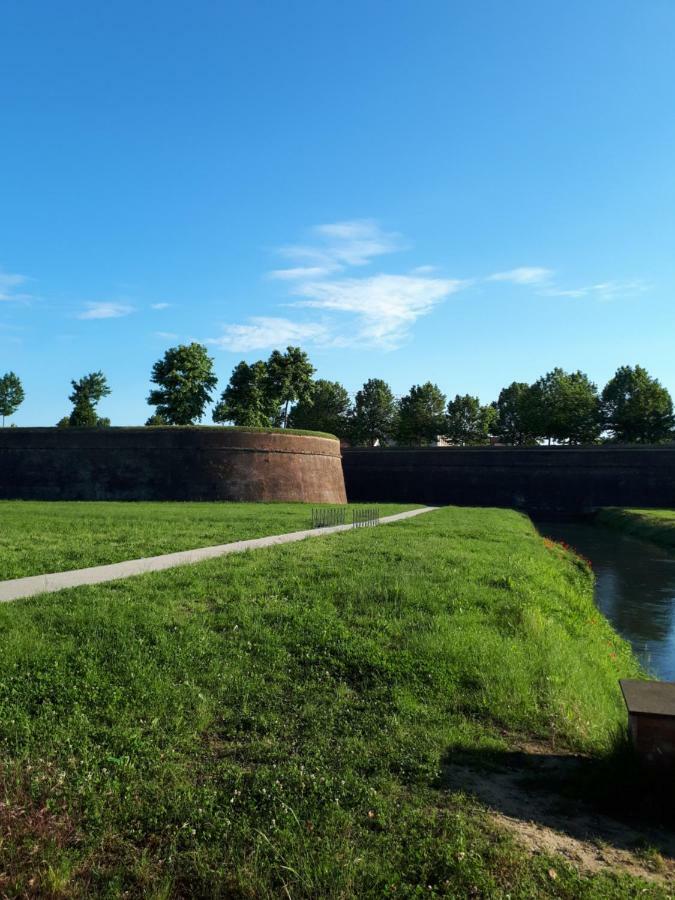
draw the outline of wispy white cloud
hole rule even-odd
[[[16,289],[25,284],[29,281],[28,277],[20,274],[6,272],[0,269],[0,302],[25,302],[31,299],[31,295]]]
[[[155,331],[154,334],[157,337],[164,339],[171,340],[178,339],[179,335],[177,333],[162,331]]]
[[[84,320],[92,320],[118,318],[126,316],[134,312],[134,307],[123,303],[107,302],[96,302],[85,304],[86,309],[75,317]]]
[[[292,302],[284,304],[297,310],[297,317],[254,316],[242,323],[227,323],[220,336],[208,339],[206,343],[234,352],[246,352],[273,348],[293,343],[322,347],[354,347],[390,350],[398,348],[408,340],[416,323],[452,295],[477,283],[506,283],[521,286],[543,296],[611,298],[625,292],[643,290],[642,282],[606,281],[578,288],[560,286],[553,269],[542,266],[523,266],[466,279],[439,278],[435,265],[419,265],[405,274],[381,272],[366,275],[347,271],[369,265],[382,256],[406,249],[401,234],[385,231],[373,220],[351,220],[316,226],[311,231],[311,239],[306,243],[286,245],[277,252],[294,264],[267,272],[269,278],[286,283]]]
[[[379,274],[368,278],[353,278],[305,283],[296,287],[293,293],[304,298],[296,302],[294,306],[351,314],[357,319],[338,329],[335,341],[342,345],[371,346],[383,349],[394,349],[406,340],[414,323],[447,297],[465,287],[465,282],[455,279],[426,278],[419,276]]]
[[[567,287],[559,285],[555,270],[543,267],[519,267],[503,272],[499,272],[487,277],[487,281],[500,282],[508,282],[519,285],[535,288],[537,293],[542,296],[568,298],[582,298],[586,297],[598,300],[608,301],[618,297],[635,295],[644,292],[649,289],[649,285],[643,280],[639,279],[627,280],[611,280],[574,287]]]
[[[229,324],[224,326],[221,337],[207,339],[205,343],[233,352],[248,352],[304,342],[310,344],[325,344],[331,342],[331,335],[329,329],[321,323],[311,322],[296,322],[282,317],[251,317],[245,324]]]
[[[322,277],[342,271],[348,267],[363,266],[372,262],[375,258],[401,250],[405,246],[399,233],[383,231],[375,220],[352,220],[320,225],[313,228],[311,232],[312,240],[308,243],[287,245],[279,249],[278,254],[296,263],[292,268],[274,270],[270,275],[278,279],[290,280]]]
[[[388,350],[399,346],[408,338],[414,323],[450,295],[467,286],[469,281],[429,277],[436,267],[422,265],[407,275],[380,273],[365,277],[345,277],[346,269],[364,267],[379,257],[405,249],[405,243],[400,233],[384,231],[375,220],[363,219],[323,224],[312,228],[310,242],[282,246],[277,252],[295,265],[269,272],[267,277],[289,283],[290,294],[298,299],[289,304],[297,309],[320,310],[325,317],[318,321],[271,317],[252,318],[244,324],[227,324],[221,337],[210,339],[211,343],[224,349],[243,352],[297,342],[322,346],[362,346]]]
[[[156,310],[163,310],[168,308],[172,305],[166,302],[157,302],[159,303],[155,303],[151,304],[151,309]]]
[[[648,283],[640,279],[624,280],[626,281],[616,280],[602,282],[569,289],[554,287],[547,288],[543,293],[547,296],[552,296],[576,298],[589,297],[603,301],[609,301],[619,297],[628,297],[643,293],[650,289]]]
[[[552,287],[550,287],[538,292],[540,296],[556,297],[577,298],[586,296],[588,292],[587,288],[577,288],[567,289]]]
[[[520,285],[539,285],[550,281],[554,273],[553,270],[543,267],[524,266],[501,272],[495,273],[489,276],[487,280],[494,281],[509,282]]]
[[[335,267],[319,266],[311,267],[298,267],[273,270],[268,273],[270,278],[274,279],[291,281],[295,280],[321,278],[335,271]]]

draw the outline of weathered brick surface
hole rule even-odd
[[[675,446],[662,447],[528,448],[490,448],[352,449],[343,451],[343,464],[348,497],[353,502],[415,502],[436,505],[450,504],[517,508],[539,516],[577,516],[605,506],[675,507]]]
[[[290,501],[342,503],[346,500],[339,441],[328,438],[275,433],[271,434],[236,431],[223,428],[143,428],[86,430],[45,428],[0,429],[0,499],[83,500],[189,500]]]

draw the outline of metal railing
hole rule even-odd
[[[338,508],[324,508],[312,509],[312,529],[318,528],[331,527],[345,524],[346,516],[346,511],[344,507]]]
[[[365,527],[374,526],[379,524],[379,508],[371,507],[364,508],[352,508],[352,527]]]
[[[312,529],[332,527],[347,524],[347,510],[344,506],[334,508],[313,508],[311,515],[311,525]],[[352,527],[366,527],[378,525],[380,520],[379,507],[366,507],[356,508],[350,510]]]

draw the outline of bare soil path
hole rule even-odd
[[[619,821],[598,811],[592,804],[561,791],[560,787],[589,762],[588,758],[552,748],[547,745],[527,742],[517,747],[498,763],[485,766],[448,761],[443,770],[443,788],[472,795],[488,812],[494,822],[508,831],[532,853],[559,854],[584,873],[594,873],[603,870],[619,871],[648,880],[675,884],[675,835],[672,831]],[[623,790],[620,781],[615,789]]]

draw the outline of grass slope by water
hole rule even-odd
[[[597,513],[596,522],[622,531],[633,536],[654,542],[669,549],[675,550],[675,510],[669,509],[641,509],[619,508],[606,508]]]
[[[360,530],[142,577],[13,603],[0,608],[0,893],[66,896],[195,896],[327,898],[400,896],[603,897],[667,896],[664,891],[627,877],[582,877],[558,858],[551,881],[549,858],[528,856],[494,826],[471,800],[442,786],[438,778],[442,760],[462,750],[508,748],[510,735],[525,735],[602,755],[625,720],[616,678],[638,673],[629,648],[594,609],[590,572],[565,550],[540,538],[527,518],[510,511],[449,508],[399,524]]]
[[[311,504],[293,503],[69,502],[0,501],[0,580],[87,567],[305,529],[311,527]],[[384,516],[411,509],[414,505],[380,504],[380,514]]]

